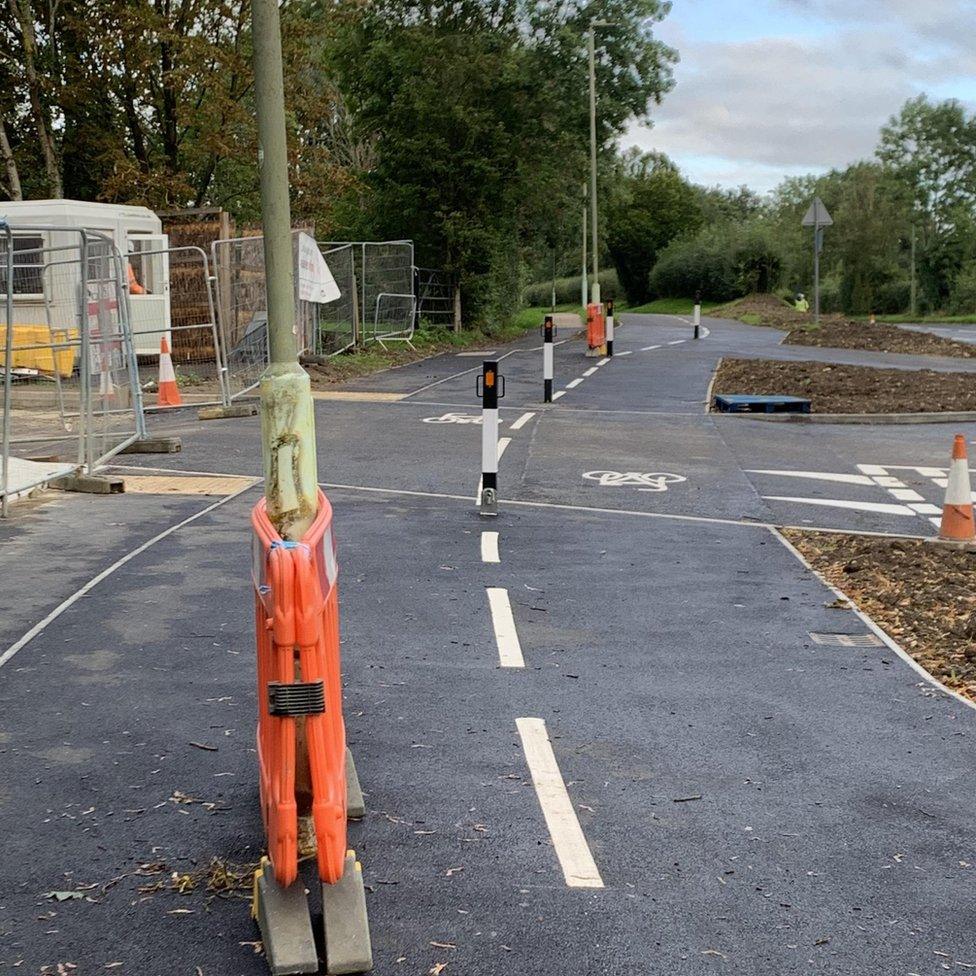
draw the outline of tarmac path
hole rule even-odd
[[[789,524],[932,535],[927,505],[938,505],[954,426],[800,426],[705,414],[706,388],[718,357],[734,354],[829,359],[832,351],[779,346],[780,333],[711,319],[697,343],[681,318],[623,315],[613,361],[585,359],[578,340],[556,347],[556,403],[544,406],[537,337],[495,350],[508,390],[502,406],[499,518],[479,519],[474,505],[481,455],[473,356],[446,355],[356,381],[343,390],[365,398],[317,401],[319,472],[335,507],[339,550],[347,730],[366,794],[367,816],[349,836],[364,865],[377,974],[592,974],[933,974],[976,966],[971,904],[976,838],[972,792],[976,714],[917,673],[853,612],[831,608],[834,597],[770,526]],[[258,859],[262,840],[253,757],[254,687],[248,511],[261,493],[258,419],[199,424],[184,413],[165,420],[185,441],[182,455],[126,458],[125,475],[219,472],[256,480],[219,495],[59,496],[15,508],[0,532],[5,614],[0,623],[0,656],[51,616],[0,668],[0,972],[137,973],[263,974],[245,899],[156,889],[174,873],[199,878],[213,859],[243,865]],[[834,360],[907,365],[906,358],[838,352]],[[811,634],[854,635],[862,646],[819,645]]]

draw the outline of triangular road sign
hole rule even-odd
[[[817,196],[804,217],[802,223],[803,227],[815,226],[824,227],[833,225],[833,221],[826,207],[820,197]]]

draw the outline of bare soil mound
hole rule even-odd
[[[923,667],[945,685],[976,701],[976,554],[946,546],[905,539],[881,539],[843,534],[785,530],[784,535],[825,577],[870,616]]]
[[[812,313],[800,313],[791,305],[772,294],[753,294],[709,312],[713,317],[734,319],[750,325],[770,327],[788,332],[785,343],[828,348],[861,349],[871,351],[970,358],[976,357],[976,346],[927,333],[903,329],[893,325],[855,321],[838,314],[822,315],[819,327],[815,326]]]
[[[724,358],[717,371],[712,394],[758,394],[799,396],[810,399],[812,413],[913,413],[976,410],[976,376],[969,373],[952,373],[927,370],[900,370],[804,361],[788,361]]]

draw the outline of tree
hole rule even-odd
[[[632,155],[621,159],[622,173],[610,207],[607,240],[608,249],[628,299],[633,304],[640,304],[647,300],[650,272],[661,249],[678,236],[695,230],[702,222],[699,192],[682,178],[674,164],[666,157],[658,155]]]

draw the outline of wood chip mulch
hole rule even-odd
[[[761,394],[798,396],[811,399],[811,411],[817,413],[914,413],[976,410],[976,374],[919,370],[904,370],[804,361],[723,358],[712,389],[713,394]]]
[[[782,533],[824,577],[866,613],[932,675],[953,690],[976,702],[976,553],[918,540],[880,538],[789,529]]]

